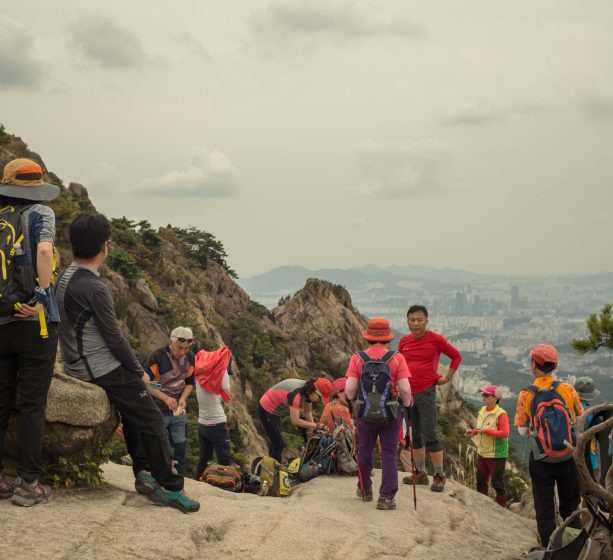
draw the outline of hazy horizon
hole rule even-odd
[[[148,220],[155,226],[195,226],[213,233],[226,246],[229,265],[245,278],[293,262],[312,269],[411,263],[483,273],[529,275],[613,272],[613,262],[604,258],[613,202],[613,76],[610,70],[613,42],[610,26],[613,4],[598,0],[585,5],[569,0],[516,4],[493,0],[468,0],[461,3],[382,0],[375,5],[364,0],[254,0],[239,2],[181,0],[171,5],[161,0],[98,3],[63,0],[15,4],[0,0],[0,123],[25,140],[64,181],[85,184],[96,207],[109,216]]]

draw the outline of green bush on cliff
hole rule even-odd
[[[211,234],[192,226],[186,228],[172,227],[173,230],[186,246],[189,257],[199,264],[205,266],[209,259],[221,265],[228,273],[233,278],[238,278],[236,272],[230,268],[226,261],[227,255],[222,243]]]

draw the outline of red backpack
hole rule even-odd
[[[535,438],[533,452],[534,459],[546,462],[561,462],[569,459],[572,455],[574,449],[567,447],[567,443],[574,447],[577,442],[571,414],[563,398],[557,391],[560,381],[554,381],[548,389],[543,389],[533,385],[525,389],[534,394],[530,408],[532,423],[532,430]]]

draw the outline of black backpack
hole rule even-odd
[[[14,307],[16,303],[26,303],[33,299],[36,282],[34,268],[29,253],[29,248],[25,236],[23,214],[29,206],[12,206],[8,205],[0,209],[0,317],[14,314]]]
[[[391,375],[389,362],[397,352],[389,351],[379,359],[372,358],[362,351],[357,353],[363,362],[362,372],[358,385],[358,393],[353,405],[354,418],[371,422],[388,422],[397,416],[399,405],[397,398],[392,395],[391,384]]]

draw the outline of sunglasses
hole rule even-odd
[[[193,338],[190,338],[176,337],[176,341],[182,344],[189,343],[187,344],[192,344],[193,340]]]

